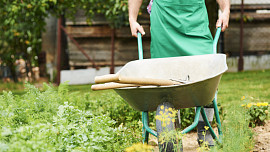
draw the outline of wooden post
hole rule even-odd
[[[58,86],[60,84],[60,80],[61,64],[61,54],[62,46],[61,41],[62,35],[61,26],[62,22],[62,18],[61,16],[58,20],[57,35],[57,78],[56,82]]]
[[[114,54],[115,46],[115,28],[112,29],[111,38],[111,63],[110,70],[110,74],[114,74],[115,65],[114,64],[114,60],[115,52]]]
[[[243,22],[244,7],[244,0],[241,0],[241,16],[240,31],[240,51],[238,65],[238,71],[243,71],[244,67],[243,62],[244,64],[243,53],[243,24],[244,20]]]

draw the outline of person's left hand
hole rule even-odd
[[[222,13],[216,23],[216,28],[221,27],[222,24],[222,31],[223,33],[226,29],[227,27],[228,29],[229,19],[230,11],[226,11],[222,12]]]

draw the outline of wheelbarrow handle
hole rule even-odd
[[[217,52],[217,45],[221,31],[222,26],[221,26],[217,28],[213,43],[213,54],[216,54]]]
[[[138,44],[138,48],[139,60],[143,60],[143,53],[142,40],[142,36],[140,32],[137,33]]]
[[[142,40],[142,36],[140,32],[137,33],[138,44],[138,48],[139,60],[142,60],[143,58],[143,53]],[[216,54],[217,52],[217,45],[220,35],[222,26],[217,28],[213,43],[213,54]]]

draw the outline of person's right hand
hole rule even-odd
[[[229,22],[230,10],[229,10],[222,12],[222,13],[219,17],[219,18],[216,23],[216,28],[221,27],[222,27],[222,32],[224,32],[228,27]]]
[[[132,36],[137,37],[137,32],[139,32],[143,35],[145,35],[145,33],[143,27],[136,21],[130,21],[130,27]]]

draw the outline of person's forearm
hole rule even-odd
[[[217,0],[217,4],[218,3],[220,8],[222,12],[230,12],[230,0]]]
[[[137,18],[139,10],[141,6],[143,0],[130,0],[128,1],[129,11],[129,22],[137,21]]]
[[[219,3],[220,9],[223,12],[219,15],[219,19],[218,19],[216,24],[216,28],[221,27],[222,27],[222,31],[224,32],[229,25],[230,8],[230,0],[217,0],[218,5]]]

